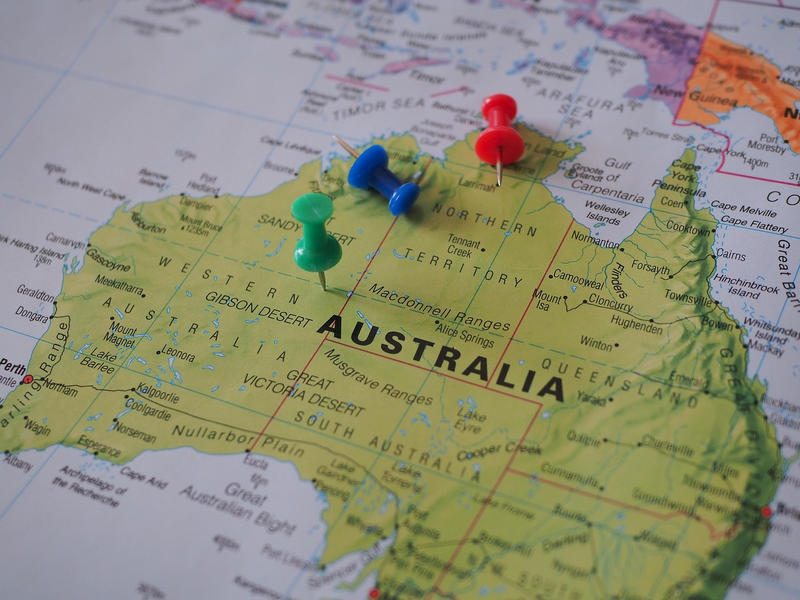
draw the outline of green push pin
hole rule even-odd
[[[325,271],[336,265],[342,257],[342,250],[339,242],[331,235],[326,232],[325,223],[333,213],[333,203],[329,197],[318,193],[310,193],[297,198],[292,205],[292,215],[303,224],[303,237],[299,240],[294,253],[294,260],[299,267],[304,270],[318,273],[323,290],[326,291]]]

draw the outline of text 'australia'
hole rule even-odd
[[[377,346],[383,354],[396,355],[403,353],[404,344],[408,344],[413,350],[412,361],[421,362],[427,349],[433,348],[432,353],[436,352],[433,368],[453,372],[457,372],[466,377],[476,377],[487,384],[490,379],[489,360],[483,356],[477,356],[467,364],[460,351],[453,347],[442,345],[436,350],[437,344],[431,341],[415,337],[408,340],[406,334],[396,331],[388,331],[381,333],[384,341]],[[564,402],[562,381],[560,377],[551,377],[542,385],[537,382],[537,388],[533,388],[536,377],[536,371],[518,369],[507,363],[502,363],[492,374],[494,384],[512,390],[518,390],[525,394],[535,390],[537,396],[543,397],[549,395],[559,402]],[[365,333],[365,322],[357,321],[353,327],[350,337],[351,341],[358,346],[370,346],[375,342],[380,330],[378,326],[372,324]],[[331,333],[336,340],[342,339],[342,316],[333,314],[316,332],[321,333]]]

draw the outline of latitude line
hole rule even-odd
[[[432,594],[437,593],[441,595],[445,593],[439,587],[449,571],[453,563],[468,540],[472,532],[479,521],[490,502],[496,493],[505,476],[509,471],[512,464],[518,454],[523,441],[526,439],[541,410],[541,406],[535,414],[529,423],[514,451],[509,458],[504,468],[485,500],[481,505],[473,519],[450,557],[447,561],[429,592],[426,596],[426,600],[431,598]]]
[[[527,437],[543,406],[541,403],[531,420],[502,472],[466,530],[462,538],[441,571],[426,598],[430,598],[434,592],[443,594],[439,587],[477,524],[489,503],[494,496],[517,455],[522,444]],[[492,379],[505,354],[530,307],[538,289],[541,285],[554,261],[575,221],[572,218],[542,277],[519,321],[515,330],[505,348],[490,378]]]
[[[478,383],[457,377],[441,371],[435,371],[433,367],[427,367],[411,363],[353,346],[347,344],[333,339],[326,339],[327,342],[335,344],[379,358],[391,361],[409,367],[424,371],[430,375],[436,375],[457,381],[457,382],[478,387],[483,390],[492,392],[531,404],[535,404],[541,407],[542,403],[536,400],[532,400],[503,391],[498,389],[486,387]]]
[[[723,537],[728,537],[731,532],[735,533],[737,527],[735,526],[726,531],[718,532],[708,520],[698,516],[690,514],[680,510],[676,510],[669,513],[660,513],[653,511],[600,494],[595,493],[547,479],[538,476],[534,477],[531,474],[511,468],[508,471],[515,475],[538,482],[572,492],[585,497],[630,510],[664,521],[677,517],[684,517],[690,520],[703,523],[711,532],[710,537],[713,541]]]
[[[166,309],[192,274],[197,266],[217,239],[224,226],[234,213],[252,186],[258,178],[275,149],[275,146],[271,146],[266,155],[259,163],[258,168],[238,199],[231,207],[220,228],[216,231],[191,268],[161,309],[140,339],[145,339],[144,335],[148,334],[150,330],[164,313]],[[65,438],[73,433],[93,406],[101,397],[102,391],[98,391],[94,398],[80,415],[75,423],[66,434]],[[306,98],[302,97],[295,107],[294,111],[277,138],[281,140],[289,128],[289,124],[299,112]],[[308,86],[311,87],[319,77],[325,67],[325,63],[321,63]],[[10,510],[23,493],[19,493],[6,508],[0,518]],[[104,385],[109,385],[113,379],[122,370],[116,370]],[[29,480],[28,484],[32,482],[41,471],[41,469]],[[59,449],[67,446],[59,446],[51,456],[55,455]],[[343,30],[351,20],[346,18]],[[130,350],[134,351],[138,347],[138,343]]]
[[[61,72],[61,76],[57,79],[55,83],[42,99],[19,130],[12,138],[0,154],[1,161],[11,148],[29,125],[33,121],[61,84],[71,71],[72,67],[74,66],[91,44],[102,27],[107,23],[110,16],[115,10],[122,0],[116,0],[95,26],[82,46],[64,71]]]
[[[562,238],[542,276],[533,293],[514,330],[511,335],[489,379],[491,381],[495,374],[513,341],[517,332],[521,326],[533,302],[536,298],[544,281],[572,227],[576,221],[572,218]]]
[[[487,503],[484,503],[470,525],[462,540],[463,543],[457,547],[450,559],[443,568],[430,592],[426,595],[426,599],[430,598],[434,592],[441,593],[438,588],[449,570],[450,566],[457,556],[470,533],[482,515]],[[562,118],[554,135],[551,139],[549,147],[552,148],[555,144],[566,121],[569,111],[569,109]],[[532,182],[530,187],[517,212],[512,220],[512,224],[517,221],[528,198],[536,183]],[[574,106],[578,94],[586,78],[586,74],[580,76],[573,95],[573,99],[570,104],[570,109]],[[498,479],[488,498],[492,497],[513,461],[513,457],[516,456],[516,451]],[[489,269],[501,252],[508,237],[503,238],[499,247],[489,266]],[[541,409],[541,407],[534,416],[529,425],[523,437],[521,438],[520,443],[526,438]],[[594,59],[596,53],[592,53],[591,58],[586,66],[586,73],[589,72],[589,66]],[[546,161],[541,162],[537,176],[542,172]],[[475,294],[472,300],[468,306],[472,304],[483,282],[481,281]],[[600,38],[600,33],[598,32],[595,37],[595,44]]]
[[[372,262],[378,254],[383,244],[394,227],[399,217],[395,217],[384,235],[375,252],[373,252],[371,257],[358,279],[352,291],[355,292],[358,287],[365,277]],[[283,398],[267,422],[251,448],[252,449],[269,426],[295,388],[291,388],[285,393]],[[311,364],[328,337],[328,332],[322,339],[297,377],[304,374]],[[348,294],[346,299],[339,311],[338,316],[341,316],[354,294]]]
[[[706,23],[702,39],[697,52],[699,57],[702,53],[719,7],[721,0],[715,0]],[[667,575],[672,563],[672,557],[668,555],[664,561],[659,577],[654,578],[652,586],[650,588],[649,595],[652,595],[654,591],[661,583]],[[734,424],[732,424],[725,439],[720,445],[718,457],[721,457],[726,450],[730,441],[732,431],[734,426],[740,419],[738,410],[734,410],[732,417]],[[688,521],[676,537],[678,543],[683,543],[688,532]],[[682,97],[673,119],[673,124],[676,124],[677,116],[680,112],[685,101],[688,95],[688,88]],[[689,77],[686,81],[686,84],[693,79],[700,62],[696,62]],[[701,493],[695,501],[695,507],[700,498],[704,498],[706,493]],[[712,290],[710,280],[708,284],[709,296]],[[711,475],[706,479],[706,483],[710,483]],[[747,361],[747,355],[745,350],[745,365]],[[749,389],[752,395],[752,386]]]

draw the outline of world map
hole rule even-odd
[[[800,598],[795,528],[800,517],[800,406],[796,397],[800,303],[797,297],[800,120],[799,4],[780,2],[450,1],[99,1],[54,4],[39,0],[0,8],[0,94],[7,116],[0,128],[2,307],[0,315],[0,515],[2,589],[13,597],[228,598],[542,598]],[[482,98],[500,92],[516,97],[525,152],[496,186],[495,168],[475,156]],[[303,228],[291,204],[308,192],[329,196],[335,209],[325,228],[342,245],[343,259],[327,272],[327,291],[293,259]],[[335,143],[336,134],[360,151],[380,144],[399,180],[417,182],[423,193],[407,215],[393,216],[381,195],[347,184],[354,159]]]

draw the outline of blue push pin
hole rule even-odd
[[[334,134],[333,138],[356,159],[349,171],[348,178],[348,183],[356,188],[365,189],[373,188],[389,200],[389,211],[396,216],[406,213],[412,206],[420,194],[420,188],[416,183],[408,182],[403,184],[388,168],[388,155],[383,147],[375,145],[369,148],[361,155],[354,149]]]

